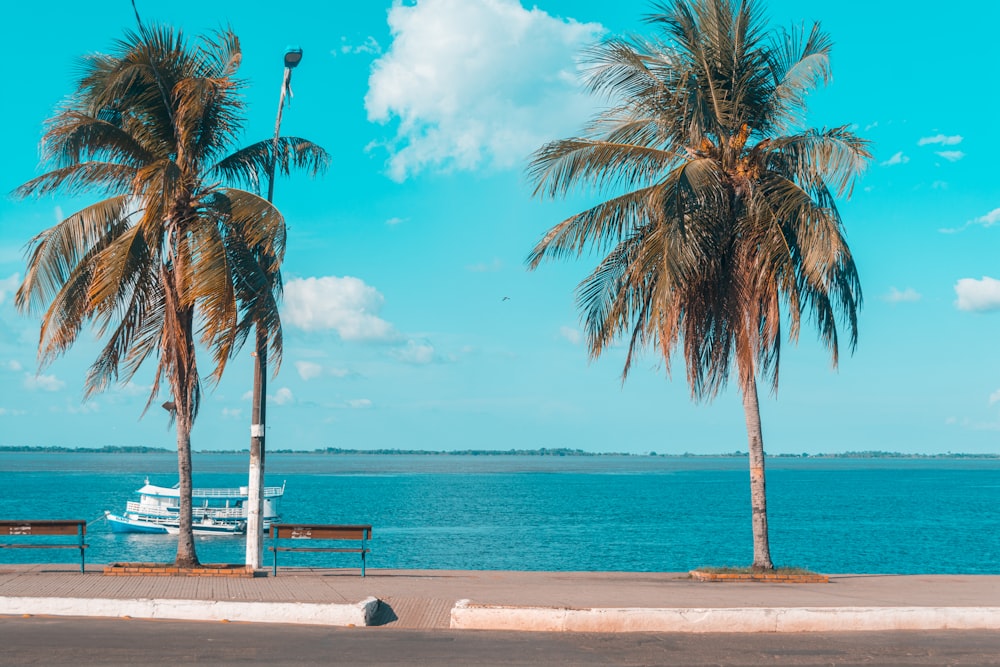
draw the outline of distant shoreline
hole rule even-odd
[[[322,448],[311,450],[297,450],[281,449],[269,450],[268,454],[297,455],[332,455],[419,456],[486,456],[597,457],[711,458],[746,458],[747,453],[739,451],[729,453],[697,454],[692,453],[674,454],[610,452],[589,452],[577,449],[557,448],[494,450],[453,450],[377,449],[370,450],[333,448]],[[784,459],[1000,459],[1000,453],[950,453],[924,454],[878,451],[852,451],[843,453],[801,454],[767,454],[768,458]],[[0,453],[20,453],[143,454],[172,454],[175,450],[160,447],[138,446],[109,446],[98,447],[30,446],[0,446]],[[248,449],[238,450],[196,450],[194,454],[235,455],[248,455]]]

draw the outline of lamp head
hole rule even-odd
[[[284,56],[284,66],[290,69],[296,67],[302,59],[303,52],[301,48],[293,46],[286,47],[286,50]]]

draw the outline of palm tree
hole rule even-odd
[[[235,78],[242,54],[237,37],[228,29],[198,40],[194,48],[172,27],[141,27],[118,42],[114,53],[85,56],[76,90],[47,123],[42,145],[42,163],[50,170],[19,187],[15,194],[24,198],[57,192],[104,197],[36,236],[31,242],[25,278],[17,293],[16,304],[22,312],[43,311],[39,343],[39,365],[49,364],[73,344],[85,324],[92,324],[105,342],[85,381],[86,399],[117,381],[128,382],[151,355],[157,358],[147,410],[165,381],[171,398],[164,403],[176,425],[180,500],[180,526],[176,565],[197,565],[191,522],[191,431],[201,399],[201,380],[196,359],[196,344],[210,352],[213,364],[209,382],[219,382],[229,358],[242,346],[254,325],[267,332],[272,358],[280,360],[282,337],[277,305],[281,290],[279,267],[284,252],[285,224],[279,211],[259,195],[224,183],[258,185],[276,149],[279,168],[286,174],[292,166],[322,169],[328,159],[324,150],[299,138],[283,138],[275,147],[267,140],[227,155],[242,128],[241,81]]]
[[[726,384],[734,368],[748,429],[754,568],[773,569],[768,540],[763,444],[758,403],[758,378],[777,388],[783,325],[791,342],[797,341],[803,317],[813,320],[835,366],[838,358],[838,320],[847,323],[852,351],[856,344],[861,288],[834,198],[847,194],[870,158],[866,143],[847,128],[805,129],[805,94],[828,79],[831,41],[816,23],[810,30],[771,30],[755,0],[675,0],[657,5],[647,21],[659,30],[656,38],[611,38],[591,50],[587,82],[590,90],[611,100],[581,137],[551,142],[535,152],[528,172],[538,196],[559,197],[582,185],[608,195],[604,201],[561,222],[546,233],[527,259],[532,270],[544,259],[580,255],[589,251],[608,253],[576,289],[590,355],[596,359],[620,338],[628,339],[623,382],[638,351],[651,345],[660,353],[669,374],[673,352],[681,351],[693,400],[711,400]]]

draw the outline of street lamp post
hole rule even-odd
[[[255,569],[261,568],[263,548],[263,500],[265,457],[265,431],[267,356],[267,331],[258,326],[255,333],[254,378],[252,405],[246,536],[246,566]],[[290,91],[291,71],[302,59],[302,48],[288,47],[284,55],[284,72],[272,143],[268,176],[267,202],[272,202],[283,108],[286,102],[286,96]]]

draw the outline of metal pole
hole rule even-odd
[[[256,347],[253,357],[254,361],[250,445],[250,457],[248,486],[246,538],[246,566],[255,570],[261,568],[263,547],[263,499],[265,460],[266,388],[267,362],[267,331],[258,327],[256,331]],[[286,95],[290,85],[291,67],[285,66],[275,125],[268,176],[267,201],[272,203],[282,114]]]

